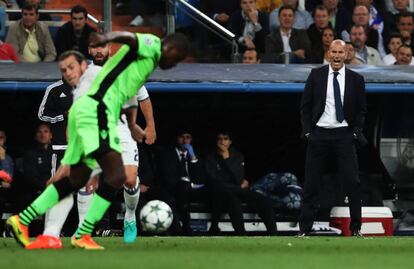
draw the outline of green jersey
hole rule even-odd
[[[160,59],[161,53],[161,43],[158,37],[148,34],[137,34],[138,44],[138,50],[132,50],[130,46],[124,46],[111,58],[107,62],[103,67],[93,82],[91,88],[73,104],[70,110],[68,120],[68,135],[69,139],[68,146],[61,164],[75,165],[81,161],[93,170],[96,165],[95,155],[110,150],[121,152],[120,141],[117,127],[120,111],[126,101],[136,94],[156,67]]]
[[[161,55],[161,42],[159,38],[150,34],[141,34],[137,33],[138,46],[138,50],[133,50],[127,45],[122,46],[115,55],[108,60],[96,78],[87,94],[96,100],[104,102],[110,113],[118,119],[120,111],[124,103],[135,95],[145,82],[157,66]]]

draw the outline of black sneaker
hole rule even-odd
[[[363,235],[360,230],[354,230],[356,231],[352,231],[352,236],[359,237],[363,237]]]

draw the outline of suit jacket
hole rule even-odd
[[[182,181],[180,171],[180,160],[175,148],[171,148],[165,152],[162,158],[161,163],[161,169],[162,179],[165,184],[167,188],[172,188],[178,184]],[[189,179],[194,183],[202,183],[203,179],[202,172],[202,167],[199,161],[195,162],[191,162],[188,158],[187,162],[188,166],[188,171]]]
[[[260,53],[264,51],[265,43],[265,39],[269,32],[269,19],[268,14],[260,11],[258,13],[258,21],[263,29],[255,33],[255,37],[253,41],[256,47],[256,50]],[[245,26],[245,21],[242,16],[242,11],[238,10],[232,14],[229,20],[228,29],[235,34],[237,39],[243,35],[243,31]]]
[[[313,69],[308,77],[302,97],[300,112],[301,110],[302,136],[303,136],[307,133],[312,133],[312,131],[315,127],[325,109],[327,86],[327,81],[329,69],[329,65],[327,65]],[[363,76],[347,68],[346,67],[345,76],[345,87],[343,108],[345,118],[349,126],[357,135],[359,139],[363,140],[362,133],[362,129],[364,124],[366,112],[366,107],[365,84]]]
[[[281,35],[279,29],[278,31],[274,31],[267,35],[265,43],[265,58],[271,62],[275,62],[279,57],[282,52],[283,54],[283,43]],[[295,51],[299,49],[305,49],[305,58],[306,56],[305,62],[310,62],[311,58],[311,47],[309,39],[305,30],[301,30],[292,28],[291,35],[289,42],[292,51]]]

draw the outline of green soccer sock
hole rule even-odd
[[[57,190],[53,184],[52,184],[47,187],[37,199],[24,210],[20,214],[19,212],[19,216],[20,222],[24,225],[29,227],[30,222],[38,216],[43,214],[50,208],[57,204],[59,200],[59,195]]]
[[[78,239],[84,235],[91,235],[93,231],[94,227],[97,222],[101,220],[104,214],[110,206],[111,202],[101,197],[99,194],[95,193],[92,199],[91,204],[84,220],[77,230],[74,236]]]

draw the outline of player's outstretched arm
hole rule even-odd
[[[111,42],[126,44],[132,47],[136,48],[138,45],[137,36],[133,33],[125,31],[113,31],[115,32],[111,32],[103,34],[104,35],[92,33],[90,36],[89,41],[89,46],[94,47],[101,46]]]

